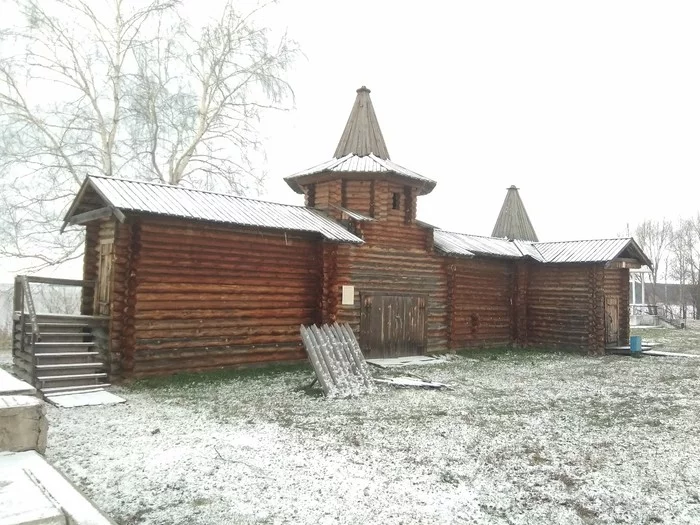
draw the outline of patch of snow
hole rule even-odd
[[[288,523],[312,524],[401,523],[527,524],[532,523],[700,523],[700,458],[697,441],[700,430],[700,374],[694,360],[620,357],[589,358],[571,354],[506,351],[491,356],[457,359],[430,367],[430,379],[452,385],[452,390],[379,388],[373,395],[332,401],[304,392],[314,373],[309,368],[259,375],[232,374],[229,380],[154,387],[114,388],[127,404],[60,410],[49,406],[50,425],[47,456],[119,523],[169,524]]]

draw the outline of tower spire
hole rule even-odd
[[[352,153],[361,157],[371,154],[386,161],[390,158],[370,97],[370,91],[365,85],[357,89],[357,96],[344,130],[333,157],[340,158]]]
[[[537,236],[518,192],[518,189],[514,184],[508,188],[506,196],[492,233],[492,237],[497,237],[535,242],[539,242]]]

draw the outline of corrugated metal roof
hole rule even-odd
[[[506,239],[479,236],[463,234],[436,229],[434,232],[434,245],[441,251],[447,254],[470,256],[480,255],[513,258],[523,258],[522,254],[516,245]]]
[[[616,258],[631,244],[633,252],[637,252],[637,256],[644,259],[648,263],[648,259],[632,238],[617,238],[613,239],[549,242],[533,243],[533,245],[548,263],[608,262]]]
[[[422,184],[424,187],[423,193],[427,193],[435,187],[436,182],[399,165],[390,160],[381,159],[373,154],[362,156],[354,154],[349,154],[339,158],[335,158],[303,171],[297,173],[284,179],[289,185],[295,185],[297,178],[320,174],[325,172],[330,173],[378,173],[395,174],[412,179]]]
[[[334,155],[335,158],[340,158],[349,154],[364,155],[373,154],[382,159],[389,159],[389,153],[374,110],[370,96],[370,91],[367,87],[363,86],[357,90],[357,96],[344,130]]]
[[[232,195],[146,182],[98,176],[89,176],[84,183],[92,186],[108,205],[126,211],[147,213],[255,227],[318,233],[328,240],[362,244],[362,240],[348,231],[344,227],[322,213],[311,208],[275,203],[240,197]],[[76,208],[77,201],[66,216],[67,221]],[[82,188],[76,200],[84,194]]]
[[[527,241],[537,242],[538,239],[523,203],[519,195],[517,187],[513,185],[508,190],[492,233],[492,237],[504,237],[513,240],[515,239]]]
[[[544,258],[532,243],[515,239],[512,242],[525,257],[530,257],[535,260],[539,262],[545,262]]]
[[[643,264],[650,265],[650,261],[632,238],[589,240],[536,243],[518,240],[511,241],[501,238],[485,237],[463,234],[436,229],[434,233],[434,244],[438,250],[448,255],[505,257],[516,259],[528,257],[543,263],[607,263],[619,257],[627,249],[630,256],[637,259]]]

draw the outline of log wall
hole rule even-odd
[[[367,180],[347,180],[342,182],[342,201],[341,205],[346,208],[360,213],[366,215],[371,215],[373,212],[373,198],[374,194],[373,189],[375,182]]]
[[[529,345],[597,351],[603,345],[604,329],[603,323],[602,268],[590,265],[545,265],[533,263],[528,265],[527,308],[527,330],[526,341]],[[596,285],[600,291],[596,294]]]
[[[427,351],[444,351],[447,347],[447,279],[443,258],[424,249],[431,232],[422,228],[421,235],[416,227],[403,226],[399,229],[377,222],[363,223],[366,244],[362,246],[337,245],[337,271],[334,283],[328,283],[333,287],[326,296],[332,297],[337,305],[335,309],[327,308],[339,322],[348,322],[359,339],[360,336],[361,298],[363,294],[412,295],[427,295]],[[353,306],[340,304],[341,285],[352,285],[356,288]]]
[[[449,344],[450,349],[459,349],[471,347],[500,346],[509,345],[513,341],[514,323],[512,298],[514,293],[514,262],[496,259],[480,259],[446,258],[446,266],[448,278]]]
[[[124,237],[118,268],[123,268],[124,293],[122,329],[113,334],[112,347],[116,357],[121,359],[124,376],[143,376],[264,362],[305,359],[299,333],[299,325],[320,322],[323,275],[323,246],[320,242],[292,234],[235,231],[226,228],[183,221],[145,218],[132,220]]]

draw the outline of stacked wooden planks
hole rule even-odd
[[[311,363],[325,395],[330,398],[341,397],[353,397],[373,391],[374,387],[372,378],[367,364],[349,324],[340,325],[336,323],[331,325],[300,327],[302,339]]]

